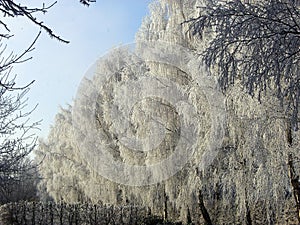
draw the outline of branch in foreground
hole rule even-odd
[[[241,81],[244,88],[250,95],[261,101],[268,91],[275,94],[286,114],[291,120],[292,126],[296,131],[298,128],[298,111],[300,99],[300,9],[297,1],[289,0],[276,0],[256,1],[253,3],[246,3],[240,0],[235,1],[217,2],[209,4],[203,8],[199,17],[190,19],[188,22],[193,33],[203,39],[208,32],[212,36],[208,44],[208,48],[202,52],[204,62],[211,71],[218,75],[220,87],[225,91],[239,80]]]

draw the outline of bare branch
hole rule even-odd
[[[56,39],[65,43],[69,43],[70,42],[63,39],[59,36],[55,34],[52,30],[41,21],[40,21],[35,17],[32,15],[35,13],[46,13],[50,8],[54,6],[57,2],[52,3],[50,6],[45,6],[45,4],[40,8],[29,8],[26,6],[19,4],[16,3],[12,0],[0,0],[0,12],[2,12],[4,18],[6,16],[12,17],[16,17],[20,16],[21,17],[25,17],[31,21],[31,22],[47,32],[50,36],[51,37]],[[6,29],[9,33],[10,31],[7,25],[2,21],[0,21],[0,25],[4,26],[5,30]],[[7,34],[1,34],[1,36],[7,38],[11,37],[11,35]]]
[[[97,1],[95,0],[80,0],[80,4],[81,3],[86,6],[90,6],[90,3],[93,3]]]

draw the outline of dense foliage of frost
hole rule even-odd
[[[171,220],[188,221],[190,216],[195,225],[204,222],[198,202],[198,194],[201,189],[206,208],[214,224],[245,224],[251,221],[255,224],[274,224],[291,223],[295,218],[292,191],[289,181],[287,161],[289,152],[297,156],[299,144],[299,133],[292,133],[293,145],[286,141],[287,129],[280,106],[276,99],[270,96],[261,104],[242,92],[239,82],[223,95],[216,86],[214,76],[208,76],[197,55],[206,44],[191,36],[184,21],[198,14],[197,6],[204,3],[196,0],[161,0],[153,2],[150,6],[150,14],[144,21],[136,36],[136,46],[132,49],[118,49],[98,60],[82,82],[73,106],[68,109],[63,109],[57,114],[56,121],[46,141],[41,141],[37,157],[42,159],[41,172],[44,177],[43,183],[49,193],[56,201],[75,202],[81,201],[117,204],[134,204],[143,205],[150,208],[152,213],[166,217]],[[181,155],[184,161],[177,161],[164,167],[150,167],[170,157],[179,145],[184,133],[191,143],[186,155]],[[132,169],[132,165],[141,168],[140,172]],[[185,134],[185,127],[194,128]],[[176,162],[185,162],[178,168]],[[168,177],[163,174],[173,175]]]

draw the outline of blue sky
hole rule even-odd
[[[70,44],[65,44],[50,38],[44,31],[35,46],[35,50],[27,56],[34,57],[30,61],[16,66],[11,74],[18,74],[17,80],[19,85],[26,84],[32,80],[36,80],[27,96],[29,99],[28,104],[30,108],[39,103],[37,108],[31,117],[34,121],[42,119],[41,130],[38,135],[45,138],[49,130],[50,125],[53,125],[55,115],[58,111],[60,106],[65,106],[70,103],[71,104],[81,80],[88,69],[98,58],[114,47],[124,44],[134,42],[135,34],[148,11],[149,0],[98,0],[88,8],[83,6],[76,0],[58,0],[58,3],[44,15],[37,14],[36,17],[52,28],[54,32],[70,42]],[[28,46],[38,33],[39,29],[20,17],[16,19],[8,20],[10,27],[15,36],[9,40],[7,52],[13,49],[16,54],[20,52]],[[31,0],[32,6],[41,6],[41,0]],[[50,3],[49,0],[44,3]]]

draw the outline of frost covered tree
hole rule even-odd
[[[219,84],[223,90],[227,90],[240,80],[244,89],[252,96],[257,97],[259,101],[263,100],[264,93],[270,92],[278,98],[292,126],[297,130],[299,120],[298,115],[300,96],[300,16],[299,0],[276,0],[250,1],[236,0],[234,1],[206,1],[206,7],[200,7],[201,11],[199,16],[189,20],[193,34],[201,38],[205,37],[207,33],[213,32],[214,34],[207,47],[203,52],[203,60],[208,67],[213,70],[213,74],[218,74]]]
[[[84,202],[100,203],[101,202],[110,202],[102,195],[114,185],[104,179],[95,172],[90,166],[90,162],[85,159],[80,152],[81,150],[78,145],[74,135],[74,129],[72,119],[72,109],[70,106],[66,109],[61,108],[60,112],[57,113],[54,126],[52,127],[48,136],[47,140],[40,140],[38,149],[35,152],[36,160],[39,164],[39,171],[41,176],[41,180],[39,184],[39,191],[41,196],[45,195],[47,200],[48,194],[57,202],[65,202],[69,203]],[[113,198],[113,193],[111,196],[107,196],[107,198]]]
[[[85,174],[81,164],[76,160],[80,160],[80,158],[76,158],[76,152],[72,139],[72,127],[70,109],[62,109],[60,113],[57,114],[56,119],[55,127],[53,127],[49,135],[47,144],[45,141],[41,140],[39,146],[39,150],[35,152],[37,157],[36,158],[37,162],[40,162],[39,169],[41,172],[42,180],[39,185],[45,187],[47,191],[56,201],[75,202],[83,200],[81,194],[80,185],[78,182],[78,177],[81,173]]]
[[[23,61],[20,57],[11,56],[7,59],[2,53],[3,60],[0,64],[0,134],[0,183],[2,199],[4,194],[11,188],[12,183],[20,181],[22,174],[24,175],[26,170],[31,168],[32,164],[28,162],[28,155],[32,152],[36,145],[36,137],[34,132],[38,125],[38,122],[33,122],[29,121],[29,117],[33,109],[27,109],[26,106],[27,102],[26,95],[32,82],[24,87],[18,87],[15,82],[15,77],[10,77],[10,72],[14,64]],[[32,49],[32,45],[30,48],[25,51],[23,55]]]
[[[40,159],[44,159],[41,165],[41,171],[46,189],[56,201],[76,202],[80,200],[113,204],[131,204],[148,206],[153,214],[166,217],[170,220],[190,222],[200,224],[211,221],[212,224],[297,224],[297,219],[292,212],[295,208],[286,159],[288,155],[287,149],[295,155],[299,154],[300,140],[299,132],[293,133],[294,142],[290,147],[285,138],[285,119],[275,96],[268,95],[269,99],[260,103],[246,93],[241,93],[241,87],[237,82],[224,94],[220,92],[214,76],[210,76],[203,67],[200,54],[213,38],[214,33],[207,30],[202,40],[191,34],[187,22],[189,18],[196,18],[199,13],[205,13],[204,8],[197,8],[203,0],[158,0],[151,4],[149,12],[136,36],[136,45],[133,51],[114,51],[97,61],[78,93],[71,108],[59,112],[47,140],[43,141],[38,149]],[[129,186],[120,181],[132,180],[131,165],[149,167],[150,173],[143,173],[137,181],[150,179],[153,175],[162,175],[164,170],[154,169],[156,163],[169,157],[174,152],[184,131],[185,115],[189,115],[195,120],[196,140],[192,148],[191,157],[181,170],[167,179],[147,186]],[[156,120],[160,122],[165,131],[154,148],[148,151],[138,151],[125,144],[123,137],[133,137],[142,142],[134,142],[146,147],[152,142],[156,144],[156,140],[149,138],[149,134],[157,132],[148,123]],[[181,107],[185,104],[174,104],[166,99],[168,95],[158,96],[161,90],[169,86],[169,79],[176,85],[176,91],[184,92],[184,101],[195,109],[191,111]],[[159,89],[148,83],[139,82],[145,77],[155,78],[160,84]],[[103,171],[114,175],[120,180],[110,180],[103,175]],[[142,52],[144,61],[134,56],[138,51]],[[126,164],[127,167],[114,167],[114,163]],[[215,123],[220,123],[216,132],[212,132]],[[180,92],[171,92],[173,97]],[[216,69],[210,71],[217,75]],[[300,166],[295,164],[295,171]],[[211,152],[217,153],[211,157]],[[173,164],[166,169],[172,169]]]

